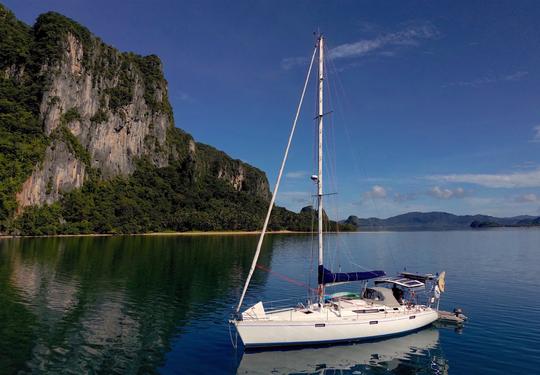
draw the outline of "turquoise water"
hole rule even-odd
[[[328,237],[326,264],[344,271],[364,268],[384,269],[390,274],[403,269],[420,272],[447,271],[447,292],[443,296],[441,308],[462,307],[470,320],[463,330],[448,328],[430,328],[410,335],[377,342],[322,348],[242,354],[232,348],[226,322],[239,295],[258,238],[253,236],[169,237],[124,237],[8,239],[0,240],[0,373],[134,373],[190,374],[195,373],[244,373],[465,374],[539,373],[540,369],[540,256],[540,229],[503,229],[476,231],[355,233]],[[273,273],[257,270],[248,294],[249,303],[261,298],[270,300],[306,296],[306,284],[314,281],[313,267],[314,261],[310,235],[270,235],[266,243],[259,263]]]

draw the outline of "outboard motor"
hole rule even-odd
[[[467,318],[463,313],[462,309],[458,307],[457,307],[453,309],[453,312],[455,316],[464,320],[467,320]]]

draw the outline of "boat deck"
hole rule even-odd
[[[371,303],[362,299],[344,299],[327,303],[320,308],[317,304],[313,304],[307,307],[300,307],[277,310],[267,312],[264,317],[257,317],[252,320],[283,321],[306,321],[353,320],[372,320],[413,315],[427,311],[431,309],[423,305],[403,305],[391,307],[380,304]]]

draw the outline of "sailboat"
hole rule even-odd
[[[233,317],[229,322],[234,326],[245,348],[285,347],[290,346],[306,346],[368,340],[411,332],[429,325],[438,319],[438,309],[440,296],[444,289],[444,272],[439,275],[402,272],[394,277],[389,277],[381,270],[354,272],[333,272],[324,266],[323,216],[323,122],[325,115],[323,107],[324,63],[324,37],[319,34],[312,56],[282,162],[252,263]],[[318,143],[317,156],[318,174],[311,177],[317,185],[318,236],[318,285],[315,296],[307,301],[283,308],[271,309],[260,301],[241,312],[246,293],[255,270],[279,187],[313,66],[318,55],[317,109]],[[326,288],[332,285],[361,281],[361,288],[358,293],[344,292],[326,294]],[[420,301],[420,295],[424,296],[425,301]]]

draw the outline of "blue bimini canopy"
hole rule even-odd
[[[325,268],[321,265],[318,269],[318,284],[328,284],[346,282],[358,281],[367,280],[379,277],[386,275],[384,271],[378,270],[361,272],[339,273],[333,273],[329,270]]]

